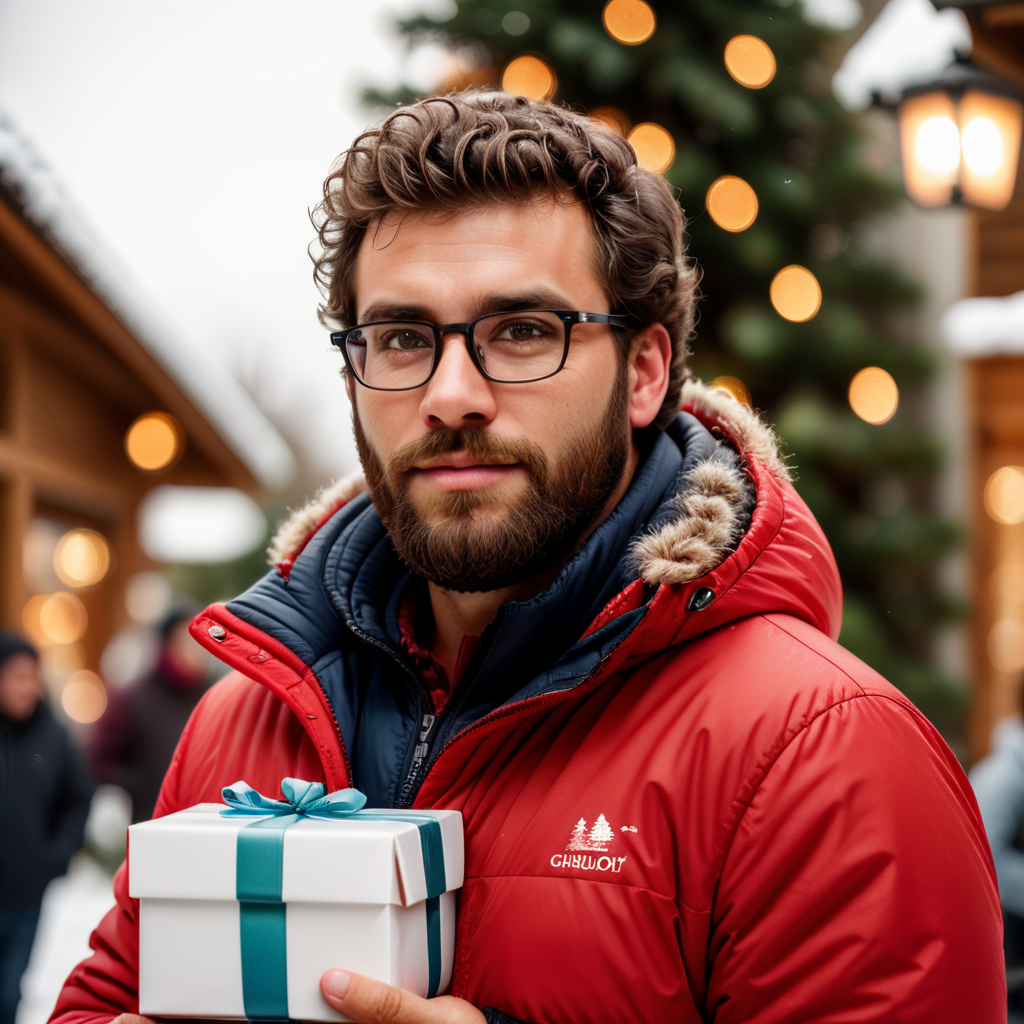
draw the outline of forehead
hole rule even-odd
[[[357,319],[372,307],[405,304],[433,312],[436,316],[455,320],[488,311],[478,307],[493,297],[514,294],[551,294],[575,307],[603,312],[604,290],[595,270],[596,243],[589,217],[582,204],[551,199],[518,205],[493,205],[452,213],[431,211],[389,214],[370,226],[359,249],[354,278]]]

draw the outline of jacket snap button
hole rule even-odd
[[[254,663],[261,663],[267,661],[269,656],[266,652],[261,650],[257,653],[249,656],[249,660]]]
[[[216,624],[209,627],[208,632],[212,639],[218,642],[220,642],[224,640],[226,636],[226,632],[225,628],[217,624]]]
[[[713,591],[708,588],[699,588],[692,593],[687,605],[687,611],[698,611],[706,609],[713,601],[716,595]]]

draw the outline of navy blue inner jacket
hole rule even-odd
[[[579,638],[609,600],[637,576],[628,563],[628,541],[676,514],[671,502],[683,477],[715,448],[714,438],[694,417],[681,413],[665,432],[640,437],[642,460],[625,495],[544,592],[527,601],[505,603],[483,636],[483,654],[471,679],[458,687],[436,718],[429,694],[401,649],[397,612],[412,575],[398,557],[372,503],[365,493],[345,505],[318,531],[295,561],[288,580],[274,570],[228,606],[229,611],[286,645],[313,669],[333,710],[352,765],[355,786],[367,794],[370,807],[409,806],[432,760],[452,736],[498,707],[542,693],[577,686],[646,614],[645,606],[625,613],[584,639]]]

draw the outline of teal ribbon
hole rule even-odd
[[[286,922],[286,906],[282,901],[284,831],[304,816],[326,819],[344,819],[400,821],[417,825],[427,887],[425,906],[428,947],[428,998],[436,995],[441,975],[440,896],[447,890],[440,824],[434,817],[389,812],[370,814],[363,811],[367,797],[355,788],[324,794],[324,785],[286,777],[280,785],[286,801],[271,800],[241,781],[221,790],[227,808],[219,813],[226,817],[259,815],[262,819],[239,830],[236,851],[236,896],[240,905],[240,930],[244,1011],[249,1021],[288,1021]]]

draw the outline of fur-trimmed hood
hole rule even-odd
[[[712,571],[733,551],[749,524],[756,502],[753,484],[744,462],[753,457],[781,483],[790,480],[774,431],[754,411],[725,392],[691,379],[684,386],[681,406],[718,434],[718,445],[687,472],[672,503],[675,511],[652,532],[636,539],[630,549],[638,577],[651,586],[687,583]],[[269,562],[285,572],[320,525],[332,516],[338,509],[367,488],[363,477],[355,474],[323,488],[309,503],[291,513],[275,534],[268,549]]]

